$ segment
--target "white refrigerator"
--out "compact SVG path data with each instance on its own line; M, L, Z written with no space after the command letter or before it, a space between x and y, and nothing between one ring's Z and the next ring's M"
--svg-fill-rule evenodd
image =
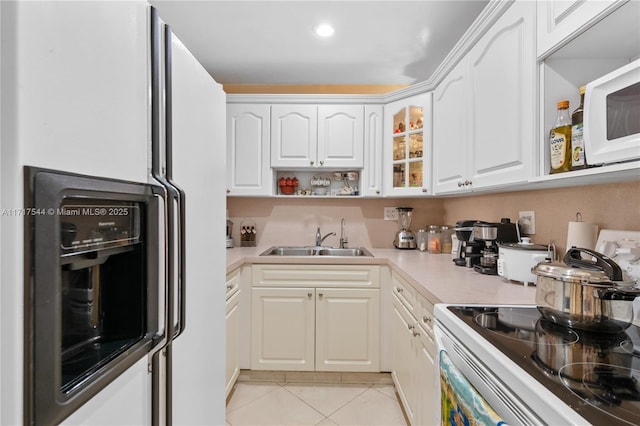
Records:
M170 57L162 49L157 60L161 67L158 86L154 88L153 30L162 37L165 25L152 29L152 9L146 2L2 1L0 5L0 109L0 210L0 424L20 424L27 420L25 405L29 353L25 353L25 255L24 166L32 166L92 176L155 184L152 168L169 177L184 191L183 278L177 277L185 296L176 295L185 311L174 310L184 331L153 357L142 358L64 420L64 424L136 425L157 422L172 424L224 424L225 412L225 293L225 252L223 226L225 219L225 93L176 37L168 31ZM167 154L156 150L170 142Z

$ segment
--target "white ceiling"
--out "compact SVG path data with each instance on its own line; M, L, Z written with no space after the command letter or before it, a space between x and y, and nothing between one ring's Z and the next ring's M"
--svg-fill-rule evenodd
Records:
M489 1L482 0L414 1L316 1L307 0L287 1L197 1L149 0L156 7L161 17L217 81L224 84L410 84L427 80ZM320 22L331 22L335 28L335 35L329 39L321 39L312 33L312 28Z

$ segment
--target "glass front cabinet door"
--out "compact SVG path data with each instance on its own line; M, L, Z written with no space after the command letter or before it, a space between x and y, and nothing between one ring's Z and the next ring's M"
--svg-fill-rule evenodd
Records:
M384 195L389 196L426 195L430 193L431 177L431 93L425 93L384 105L384 124Z

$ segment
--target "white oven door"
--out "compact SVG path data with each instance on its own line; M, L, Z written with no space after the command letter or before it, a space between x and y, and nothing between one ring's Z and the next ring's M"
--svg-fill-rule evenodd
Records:
M526 425L540 425L544 424L528 407L513 394L505 384L454 337L437 322L434 331L438 347L438 371L441 400L440 404L441 416L441 424Z

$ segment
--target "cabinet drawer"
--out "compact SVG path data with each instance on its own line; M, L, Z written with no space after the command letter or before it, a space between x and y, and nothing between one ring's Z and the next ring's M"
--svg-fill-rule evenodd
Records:
M433 313L433 304L421 295L418 295L418 299L416 316L421 327L427 331L433 337L433 324L435 320Z
M415 311L416 307L417 300L416 298L417 294L415 289L403 278L399 275L393 271L392 275L393 293L406 307L413 315L416 315Z
M252 286L257 287L313 287L370 288L380 288L380 267L376 265L252 265Z
M233 296L239 289L240 279L240 269L237 269L226 275L226 300Z

